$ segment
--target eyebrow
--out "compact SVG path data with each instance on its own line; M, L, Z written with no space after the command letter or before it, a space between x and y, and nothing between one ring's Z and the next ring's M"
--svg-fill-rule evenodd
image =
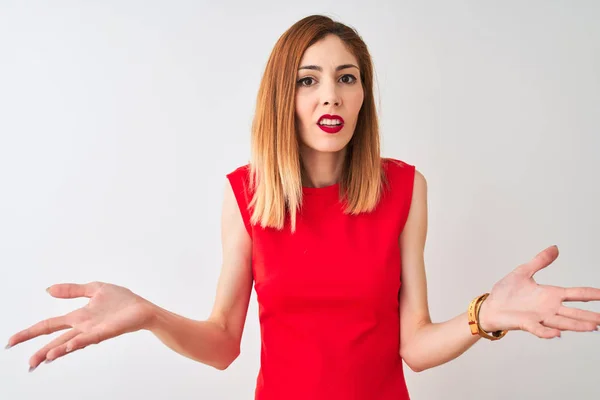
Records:
M307 66L302 66L298 69L300 70L305 69L312 70L316 70L322 72L323 68L319 66L315 65L305 65ZM350 64L344 64L337 67L336 66L336 71L339 71L344 69L353 68L359 69L356 65Z

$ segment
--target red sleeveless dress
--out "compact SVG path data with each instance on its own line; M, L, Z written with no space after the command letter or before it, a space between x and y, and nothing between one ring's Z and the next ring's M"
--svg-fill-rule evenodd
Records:
M258 303L261 334L261 362L255 393L255 400L408 400L409 396L405 382L402 360L399 354L399 291L401 284L401 263L399 238L408 216L412 195L415 167L399 160L382 159L389 185L376 209L371 213L354 216L344 214L338 196L339 184L321 188L303 188L303 207L298 216L296 233L291 234L287 223L283 230L265 229L250 224L250 212L247 208L252 195L249 189L249 165L241 167L227 175L237 200L244 222L253 242L252 271Z

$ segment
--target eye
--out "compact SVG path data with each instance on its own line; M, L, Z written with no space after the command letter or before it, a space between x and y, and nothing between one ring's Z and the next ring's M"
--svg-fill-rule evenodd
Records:
M309 84L305 84L305 82L309 81L313 81L314 79L311 77L306 77L297 81L297 85L298 84L301 86L310 86Z
M357 80L355 76L350 74L345 74L347 75L344 75L339 79L343 81L343 83L354 84ZM345 82L344 79L345 78L350 78L350 81L346 80Z

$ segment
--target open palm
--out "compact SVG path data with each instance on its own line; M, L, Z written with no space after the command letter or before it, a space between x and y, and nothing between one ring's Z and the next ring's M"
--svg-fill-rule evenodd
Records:
M90 298L88 304L81 308L62 316L46 319L12 336L9 340L8 348L36 337L67 329L70 329L49 343L33 355L30 360L30 371L34 369L45 360L49 362L68 353L106 340L120 335L142 329L149 320L148 301L126 288L111 284L99 282L94 282L86 284L73 284L67 283L54 285L48 288L48 292L54 297L66 299L84 297Z
M559 255L557 246L551 246L540 253L528 263L519 266L509 274L494 285L487 300L483 304L480 315L481 327L488 332L499 330L520 330L527 331L541 338L549 338L560 337L562 331L596 331L600 322L600 313L593 312L563 305L563 302L574 301L584 302L600 300L600 289L591 287L584 287L568 288L538 284L534 279L535 273L551 264Z

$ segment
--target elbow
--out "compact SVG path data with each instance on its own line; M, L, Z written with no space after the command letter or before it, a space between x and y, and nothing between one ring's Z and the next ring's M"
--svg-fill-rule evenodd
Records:
M223 371L227 369L236 360L240 354L240 350L238 347L236 350L231 353L228 357L224 358L218 362L212 364L213 367L218 370Z
M400 352L400 356L405 364L410 368L413 372L418 373L425 371L431 367L430 365L426 365L424 361L422 356L417 355L405 350ZM405 347L410 348L409 345Z
M428 369L429 368L422 363L420 363L416 362L410 358L402 357L402 358L404 362L413 372L418 373L422 372Z
M436 365L432 365L433 360L431 358L428 350L424 349L421 345L422 341L418 334L423 328L431 323L429 319L425 319L418 323L413 331L404 335L403 334L404 339L401 338L400 347L400 356L405 364L414 372L417 373L423 372L435 366Z
M240 355L241 343L241 339L233 337L227 330L224 324L216 322L217 325L220 329L221 339L215 347L213 346L212 361L209 365L218 370L223 371L227 369L238 357Z
M410 368L410 370L417 373L425 371L432 367L430 366L425 364L421 362L421 363L409 359L403 358L404 363Z
M230 363L220 363L216 364L211 365L216 369L220 371L224 371L232 364Z
M422 365L411 363L406 362L406 363L413 372L418 373L422 372L427 370L428 368Z

